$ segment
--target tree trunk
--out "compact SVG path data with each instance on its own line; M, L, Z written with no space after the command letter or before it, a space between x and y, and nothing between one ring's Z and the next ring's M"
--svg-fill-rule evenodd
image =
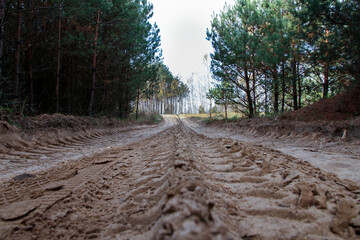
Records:
M329 85L329 66L326 62L324 72L323 94L323 98L327 98L328 97Z
M284 114L285 110L285 89L286 91L285 86L285 62L283 59L282 66L282 108L281 110Z
M124 118L130 117L129 116L131 107L130 104L130 90L128 89L126 89L125 102L125 107Z
M293 98L293 106L294 110L296 110L298 109L297 94L297 74L296 65L295 52L294 55L294 59L292 61L292 78Z
M256 112L257 107L256 102L256 72L254 67L253 70L253 107L254 115L256 115L256 114L257 110Z
M265 94L265 113L268 113L269 112L268 99L268 90L266 84L265 86L265 90L264 88Z
M181 114L184 114L184 100L182 97L181 102Z
M160 110L162 116L163 113L163 99L162 97L160 104Z
M265 93L265 113L268 113L269 112L268 97L268 93L267 80L267 76L265 72L264 71L265 81L264 89Z
M156 112L156 101L155 96L152 96L152 112Z
M298 109L300 109L302 107L301 104L302 91L301 86L300 75L299 77L300 72L299 67L300 69L300 64L301 63L297 62L297 71L296 73L298 85Z
M96 77L96 52L98 36L98 32L100 21L100 12L98 9L97 14L96 24L95 31L94 43L93 52L92 71L92 82L91 93L89 109L89 114L92 115L93 115L93 107L95 91Z
M136 110L136 120L138 120L138 112L139 108L140 94L140 90L138 87L137 91L137 95Z
M59 16L58 17L58 34L57 53L57 62L56 79L56 111L58 114L59 110L59 93L60 75L60 71L61 45L61 0L59 3L58 12Z
M5 38L4 33L5 11L5 0L0 0L0 87L2 84L2 79L3 81L2 72L2 66L3 60L2 62L3 52L4 40ZM0 88L0 100L2 97L2 93Z
M248 75L248 71L247 68L244 69L245 75L246 91L248 104L249 116L250 117L254 116L253 115L253 104L251 94L250 84L250 80Z
M224 105L225 111L225 121L227 121L227 104Z
M101 108L101 112L104 112L106 110L107 100L107 92L106 79L103 84L103 92L102 101ZM106 69L105 72L106 73ZM104 75L106 76L106 74Z
M275 66L273 70L273 74L274 88L274 111L276 115L279 111L279 83L278 78L277 67Z
M20 67L20 56L21 46L20 42L21 38L21 23L22 19L21 12L22 4L19 0L18 3L18 15L17 24L16 43L15 62L15 77L14 75L15 87L14 94L17 99L19 96L19 85Z
M170 97L169 100L169 113L172 114L173 114L173 108L172 97Z
M329 63L327 62L325 62L324 67L324 75L323 92L323 97L324 99L328 97L329 81ZM325 36L325 42L327 46L328 44L328 38L330 34L330 32L326 27ZM329 53L327 51L325 54L325 58L328 59L328 57Z
M72 86L71 80L70 69L70 65L68 62L69 66L68 64L67 86L67 92L68 96L67 101L67 111L69 115L71 112L71 105L72 93L72 89L71 84Z
M157 96L155 96L155 112L159 113L160 115L159 106L159 102Z
M210 120L212 117L212 100L210 97L210 111L209 109L210 116Z
M29 87L29 98L30 106L32 109L33 105L33 98L34 100L33 93L33 76L32 59L32 45L29 41L28 46L27 56L28 60L28 69Z

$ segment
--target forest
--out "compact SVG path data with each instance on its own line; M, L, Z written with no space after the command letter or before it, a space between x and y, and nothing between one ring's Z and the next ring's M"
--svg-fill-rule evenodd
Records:
M251 117L263 112L275 114L291 110L296 110L321 99L331 97L347 89L358 86L360 79L360 2L352 0L339 1L335 0L302 0L298 1L282 0L236 0L234 6L227 6L218 14L214 15L211 23L211 27L207 32L207 38L212 44L214 51L211 55L211 72L217 83L208 93L208 98L214 99L216 104L224 105L225 109L229 106Z
M61 113L77 115L92 115L97 116L104 115L125 118L138 107L140 99L153 99L157 96L157 110L160 106L168 112L174 107L175 98L178 100L187 94L186 86L179 81L162 62L160 44L160 30L156 24L151 24L149 20L153 14L153 5L145 0L117 0L109 1L101 0L79 1L54 0L50 1L33 0L25 1L7 1L1 0L0 5L0 106L5 109L24 114L32 115L43 113ZM171 103L170 98L174 101L170 108Z
M160 30L156 24L149 22L153 15L153 5L145 0L101 0L79 1L53 0L49 1L33 0L26 1L0 0L0 107L14 112L29 115L45 113L60 113L78 115L127 117L133 112L143 111L163 113L179 113L192 111L201 107L189 105L196 103L194 96L200 94L190 90L192 86L185 85L180 76L174 76L163 62L161 46ZM206 31L207 39L212 45L213 51L209 65L215 84L206 96L212 102L243 113L250 117L263 113L276 114L301 108L322 98L328 98L359 84L360 29L359 2L352 0L341 1L327 0L316 1L310 0L293 1L285 0L237 0L233 6L226 5L220 13L212 15L211 28ZM195 79L187 82L194 84L199 80Z
M162 63L160 63L158 67L158 83L156 86L156 90L147 94L143 94L141 98L138 99L137 104L136 111L137 113L139 108L138 104L140 104L141 110L147 112L155 112L159 114L176 114L185 112L184 105L184 100L188 97L190 92L188 85L182 82L179 76L174 76L167 66Z
M256 240L333 239L360 240L360 0L148 0L54 0L0 0L0 239L83 239L226 240L249 239ZM168 60L170 54L176 61Z

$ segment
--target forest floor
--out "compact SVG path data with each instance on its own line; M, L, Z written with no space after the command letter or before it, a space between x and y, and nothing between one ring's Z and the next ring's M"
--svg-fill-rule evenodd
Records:
M359 117L338 121L320 120L307 122L287 118L243 120L226 123L219 121L206 124L197 119L168 116L159 124L146 125L126 124L104 120L104 126L88 119L85 124L64 124L67 117L60 115L47 116L47 121L32 119L28 127L1 122L0 163L0 239L360 239L360 164ZM60 127L52 123L46 126L45 121L53 122L62 118Z

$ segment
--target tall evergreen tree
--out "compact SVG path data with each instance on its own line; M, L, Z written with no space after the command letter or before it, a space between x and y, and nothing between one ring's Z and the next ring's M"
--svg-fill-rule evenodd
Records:
M59 0L51 1L35 1L20 1L0 2L0 10L1 30L0 46L11 46L6 48L0 48L1 62L0 101L1 105L17 109L21 106L27 106L40 112L64 112L76 114L106 114L126 117L131 111L138 91L145 91L147 83L156 79L156 63L159 59L160 53L160 39L159 30L156 24L152 24L148 21L152 16L153 6L145 0L122 0L106 1L102 0L76 1Z
M324 99L330 94L337 93L352 80L359 80L359 73L358 69L359 61L358 41L359 37L359 5L356 1L324 0L320 1L304 0L300 1L280 0L236 0L233 7L227 6L219 14L215 15L211 23L211 29L207 31L207 36L213 47L211 70L214 77L221 82L231 81L234 85L237 95L234 100L239 99L239 103L243 109L250 117L257 113L257 109L269 112L269 101L272 101L272 112L277 113L291 108L295 110L301 108L304 103L318 100L321 95Z

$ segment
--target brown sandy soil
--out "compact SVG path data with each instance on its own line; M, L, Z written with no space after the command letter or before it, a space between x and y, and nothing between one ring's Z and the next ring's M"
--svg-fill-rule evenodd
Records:
M32 117L28 117L17 114L13 114L7 111L0 109L0 120L6 122L10 123L16 126L23 131L32 133L43 130L48 130L53 128L60 129L67 129L78 130L83 128L106 127L112 127L125 126L122 122L112 118L102 117L98 118L86 117L88 116L82 117L59 114L43 114L36 116Z
M209 137L230 137L234 139L247 142L252 145L259 144L282 151L284 153L309 162L314 165L324 170L337 173L339 177L349 179L360 184L360 117L342 121L319 121L307 122L292 120L260 118L250 119L246 119L225 123L222 121L216 121L206 124L199 120L193 118L184 120L194 131L204 134Z
M299 110L270 118L260 117L249 119L242 119L233 121L226 123L222 121L215 121L205 124L195 118L185 120L188 125L195 131L200 132L212 137L230 137L234 139L244 141L250 144L261 144L281 151L286 154L293 156L308 162L324 170L336 173L340 177L344 179L349 179L360 184L360 88L358 87L350 91L346 92L329 99L322 100Z
M306 107L300 109L296 111L292 111L285 114L280 117L283 119L297 120L306 121L310 121L323 120L328 121L345 120L360 116L360 84L358 86L349 91L340 94L332 98L327 99L323 99L317 102Z
M67 116L60 114L55 114L51 115L45 114L34 117L26 117L10 114L2 111L0 117L4 121L0 121L0 181L29 172L36 172L56 165L56 164L86 156L90 156L95 153L103 151L112 146L130 143L146 136L155 134L160 131L159 126L152 124L143 124L132 122L122 122L115 119L102 117L98 118ZM166 127L163 122L160 126Z
M306 162L282 153L271 148L223 137L209 137L201 133L202 127L192 130L194 126L173 116L168 116L163 124L141 129L133 130L111 134L114 142L100 152L94 152L86 156L68 160L40 172L31 172L0 183L0 239L360 239L360 187L352 182L338 178L335 174L323 171ZM98 149L96 143L108 138L108 134L83 143L79 148L93 144L93 148ZM64 146L55 147L61 152L73 150L72 145L77 142L69 142ZM22 151L32 157L31 148L27 148ZM130 137L134 134L131 141L125 141L126 137ZM20 157L19 162L27 160Z

